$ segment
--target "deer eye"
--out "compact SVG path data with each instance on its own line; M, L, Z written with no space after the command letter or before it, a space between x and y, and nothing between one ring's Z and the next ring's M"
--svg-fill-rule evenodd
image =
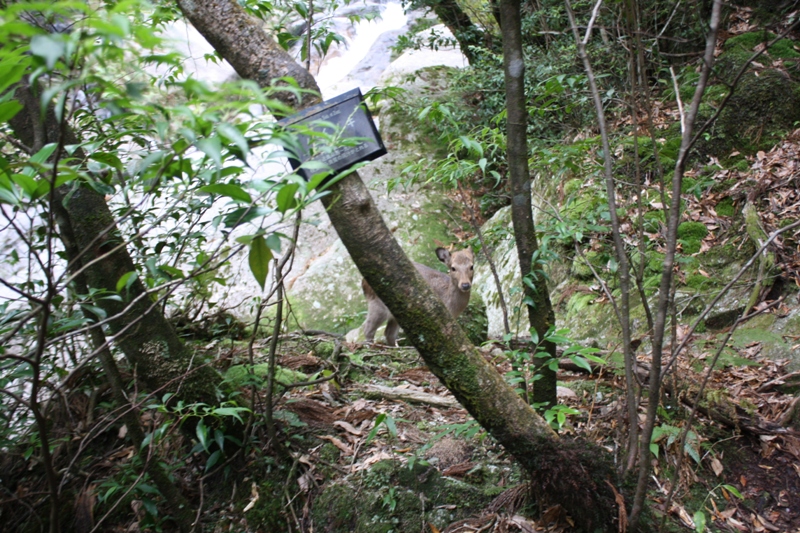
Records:
M455 272L456 270L456 268L455 267L451 267L451 271Z

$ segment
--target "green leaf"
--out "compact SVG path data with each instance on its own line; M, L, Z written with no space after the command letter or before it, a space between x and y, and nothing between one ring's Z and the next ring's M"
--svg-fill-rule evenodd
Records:
M269 263L272 258L272 253L268 247L263 236L258 236L251 241L249 259L249 265L254 276L262 289L264 289L269 267Z
M66 53L66 44L60 34L49 34L47 35L36 35L31 39L30 48L31 53L35 56L43 59L48 69L52 70L60 57Z
M121 160L115 155L110 153L100 152L96 152L89 155L89 158L96 161L113 168L118 172L123 172L123 166Z
M6 175L0 175L0 202L6 203L12 205L19 205L21 199L19 197L17 193L17 189L8 178Z
M134 282L137 278L137 272L131 271L121 276L116 285L116 292L121 292L123 288L128 289Z
M598 364L603 365L608 364L605 360L600 357L586 353L581 352L585 358L589 360Z
M107 314L105 310L97 306L89 304L81 304L81 308L94 315L99 319L102 320L106 318Z
M592 369L586 358L576 355L570 355L569 358L571 360L579 367L584 369L591 374L592 373Z
M214 434L214 439L216 443L220 450L220 451L224 450L224 446L225 438L224 432L220 429L215 429Z
M653 442L649 446L651 452L652 452L655 457L659 457L659 448L658 444Z
M38 183L32 178L24 174L12 174L11 177L12 181L16 183L26 194L30 198L36 191L38 187Z
M242 207L231 212L226 215L223 220L226 227L229 228L248 222L260 217L272 214L274 211L265 207Z
M278 209L281 213L285 213L296 205L295 197L294 196L299 187L299 185L295 183L289 183L282 187L276 196L276 201Z
M159 495L160 493L156 488L146 483L140 483L137 487L141 492L149 494Z
M196 147L213 160L218 170L222 167L221 159L222 144L219 136L212 136L212 137L201 139L195 143Z
M397 435L397 430L396 425L394 420L392 416L387 416L385 420L385 424L389 433L392 437L396 437Z
M240 150L245 158L249 153L249 146L247 141L240 131L234 126L227 123L220 123L217 127L218 131L225 140L234 143Z
M696 511L692 517L695 524L695 531L698 533L704 533L706 526L706 517L703 511Z
M279 235L275 233L271 233L266 239L266 243L269 248L275 252L280 253L281 251L281 240Z
M200 188L201 191L213 194L229 197L237 201L248 203L252 203L252 198L243 188L235 184L212 184Z
M15 100L11 100L0 104L0 123L5 123L12 119L23 107L19 102Z
M726 490L741 500L744 500L743 495L739 492L737 488L733 486L728 484L725 484L721 487Z
M149 514L154 517L158 517L158 509L154 501L144 497L141 501L147 512Z
M250 411L244 407L222 407L214 410L214 413L219 416L230 416L236 418L239 422L243 422L240 413Z
M208 444L207 440L208 436L208 431L202 418L198 423L196 427L196 433L199 442L202 446L204 450L208 451Z
M379 430L381 424L388 416L384 413L380 413L377 417L373 428L368 435L365 444L369 444L376 435Z
M209 457L206 463L205 468L205 472L208 472L219 460L222 456L221 450L215 450Z

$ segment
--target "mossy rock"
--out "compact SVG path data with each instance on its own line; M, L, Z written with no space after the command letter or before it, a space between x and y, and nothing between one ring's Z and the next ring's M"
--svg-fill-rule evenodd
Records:
M744 64L755 52L757 48L764 45L777 37L773 32L758 31L741 34L727 39L723 46L723 52L717 60L717 70L726 81L730 81ZM800 54L795 48L795 41L783 38L777 41L756 60L763 65L767 59L782 59L789 62L792 67L794 60L800 59Z
M496 487L496 480L479 487L455 479L444 477L433 467L415 463L412 468L392 459L376 463L369 471L359 473L327 486L315 501L311 513L315 531L330 533L379 533L420 531L427 528L426 524L431 524L442 530L450 523L467 517L481 510L504 489Z
M794 127L795 122L800 121L800 86L783 72L776 69L768 69L757 74L750 72L744 75L730 100L720 115L709 138L698 144L698 152L724 157L736 150L744 154L753 154L759 150L769 149Z

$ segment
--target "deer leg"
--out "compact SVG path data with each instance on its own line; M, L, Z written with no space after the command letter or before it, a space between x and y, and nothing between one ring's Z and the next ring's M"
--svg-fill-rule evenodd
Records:
M368 300L368 310L367 317L364 323L363 327L366 343L373 343L376 330L391 317L391 315L388 309L379 299L375 299L371 300Z
M392 315L389 319L385 329L385 334L386 344L389 346L397 346L397 339L399 328L399 324L395 318Z

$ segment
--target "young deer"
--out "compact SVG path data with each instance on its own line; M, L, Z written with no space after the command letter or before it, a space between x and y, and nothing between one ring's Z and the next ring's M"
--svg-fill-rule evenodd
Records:
M436 254L440 261L448 266L449 275L415 262L414 265L433 291L445 305L454 318L458 317L468 305L473 276L474 255L471 249L460 250L452 253L441 247L436 249ZM366 280L362 280L362 288L368 304L368 312L363 328L367 343L374 343L374 335L380 325L387 321L385 332L386 345L395 346L399 328L399 324L389 310L369 285Z

